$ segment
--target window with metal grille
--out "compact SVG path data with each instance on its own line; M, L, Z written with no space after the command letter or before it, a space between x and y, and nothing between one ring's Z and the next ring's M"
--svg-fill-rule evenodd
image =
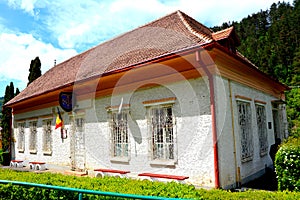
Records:
M18 147L17 147L19 152L24 152L25 148L25 122L20 122L22 123L18 123Z
M84 120L81 116L81 118L76 118L75 121L76 125L75 123L77 131L79 132L83 132L84 124Z
M110 112L110 122L111 138L111 142L112 156L115 157L128 157L129 152L128 131L128 119L127 121L128 115L128 111L124 110L120 112Z
M252 160L253 158L253 152L254 154L253 145L252 127L251 120L251 111L250 102L238 101L237 100L238 114L238 120L239 128L241 143L241 158L242 162L246 162Z
M172 107L170 106L156 106L154 107L150 107L149 109L150 129L151 135L152 157L153 160L174 160L174 139L173 124L173 120Z
M266 117L266 115L265 106L257 104L255 105L256 109L256 115L258 131L259 142L260 150L260 155L263 156L267 154L268 150L267 130Z
M52 120L50 119L46 119L48 120L43 120L43 149L44 153L51 153L52 149Z
M30 130L29 145L29 151L32 153L36 153L37 149L36 147L37 145L37 121L33 121L29 123Z

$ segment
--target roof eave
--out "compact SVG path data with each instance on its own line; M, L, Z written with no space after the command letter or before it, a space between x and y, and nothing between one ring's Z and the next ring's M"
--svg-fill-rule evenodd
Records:
M128 71L134 68L138 68L149 64L161 62L166 60L169 59L185 55L194 51L205 48L209 47L212 42L207 42L209 43L199 44L182 49L155 57L144 61L139 63L136 63L132 65L119 69L106 72L89 77L81 80L77 80L55 88L24 98L16 101L12 101L13 99L8 102L3 106L6 107L12 107L16 105L21 105L19 104L25 103L30 99L39 97L39 96L59 90L61 90L72 87L75 83L78 84L86 82L90 80L96 79L100 77L108 76Z

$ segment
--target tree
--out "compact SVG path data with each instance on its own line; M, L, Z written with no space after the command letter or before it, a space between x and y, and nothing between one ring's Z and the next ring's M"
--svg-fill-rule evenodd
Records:
M16 91L15 96L17 96L20 92L18 88L16 88Z
M39 57L37 57L33 60L31 60L31 62L29 72L28 81L29 81L27 85L28 85L34 81L36 79L41 76L41 63Z
M4 151L9 151L10 147L11 135L11 123L12 117L11 112L11 108L7 107L3 107L2 112L1 122L2 132L2 147ZM12 81L10 84L11 85L6 86L6 87L3 104L4 104L11 100L15 96L14 89L14 85Z
M294 0L293 6L288 3L283 2L273 3L268 11L260 11L260 12L247 16L239 22L234 22L235 29L240 39L241 44L237 49L261 70L274 78L287 85L291 86L292 90L286 92L287 108L287 112L290 126L290 133L300 135L300 111L299 107L300 91L300 29L299 23L300 21L300 0ZM219 30L228 24L224 23L221 27L213 27L214 31Z

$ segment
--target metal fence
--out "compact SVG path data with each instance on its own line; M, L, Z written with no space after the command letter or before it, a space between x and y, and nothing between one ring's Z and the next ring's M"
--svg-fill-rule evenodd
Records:
M127 194L112 192L108 192L92 190L73 188L65 187L50 185L41 184L25 182L16 181L4 180L0 180L0 184L9 184L30 187L36 187L40 188L56 190L74 192L74 193L78 193L78 200L82 200L83 193L84 194L90 194L102 196L113 197L117 197L131 199L139 199L156 200L160 200L164 199L171 200L180 200L180 198L170 198L154 196L145 196L141 195Z

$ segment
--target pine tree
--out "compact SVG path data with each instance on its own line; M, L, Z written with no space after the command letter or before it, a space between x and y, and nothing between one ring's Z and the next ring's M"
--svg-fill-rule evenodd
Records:
M16 88L16 91L15 96L16 96L20 93L19 88Z
M11 121L12 117L11 112L11 108L7 107L3 107L2 112L1 126L2 128L2 147L3 151L9 151L11 138ZM6 86L5 94L4 96L4 100L3 104L7 103L10 100L14 97L14 86L12 81L10 84L11 85Z
M33 60L31 60L31 62L29 72L28 81L29 81L27 85L28 85L34 81L36 79L41 76L41 63L39 57L37 57Z

